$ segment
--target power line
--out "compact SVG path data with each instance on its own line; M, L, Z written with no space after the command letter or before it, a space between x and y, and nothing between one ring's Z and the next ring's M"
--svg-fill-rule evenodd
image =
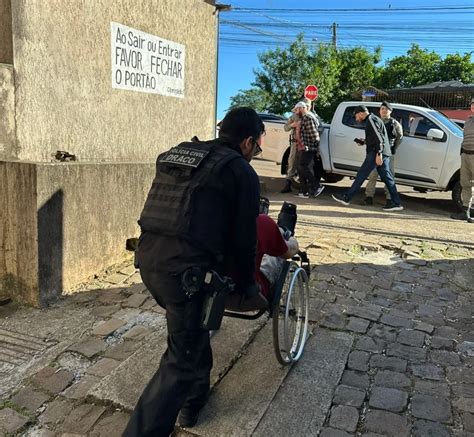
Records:
M390 29L393 30L393 26L397 24L397 32L401 30L408 30L412 31L421 30L433 30L433 25L419 24L407 24L393 23L394 25L374 23L375 24L349 23L345 22L338 25L348 29L386 30ZM311 29L316 28L327 29L331 29L331 24L318 24L298 22L282 23L254 22L250 21L231 21L249 26L256 27L264 27L275 28L290 29L294 32L294 26L297 25L301 28L307 28ZM456 31L464 31L469 32L473 30L473 27L462 27L456 26ZM453 27L442 27L436 26L435 30L448 30L452 31Z
M237 22L226 20L221 20L221 23L226 24L233 26L240 27L253 32L268 36L272 36L278 39L283 40L284 40L282 37L274 33L261 31L257 29L255 29L250 26L242 24Z
M221 40L226 47L237 47L239 43L246 46L250 49L252 45L257 49L275 46L286 47L294 41L296 32L303 34L303 41L310 46L329 43L332 39L333 46L337 43L340 47L356 46L361 47L376 47L382 45L384 49L409 48L412 43L417 43L426 49L441 49L445 52L449 50L459 52L470 51L474 41L474 26L470 25L473 21L469 21L474 6L454 5L452 6L436 6L393 8L342 8L306 8L294 9L272 8L246 8L238 6L227 12L232 15L232 20L221 20ZM410 21L402 23L386 11L409 12L415 12L420 23ZM375 23L367 23L365 13L363 23L354 14L360 12L383 12L383 17ZM311 12L327 12L323 16L329 23L311 23L315 19ZM438 15L428 25L421 15L427 12ZM381 33L390 32L396 31L397 38L381 38ZM261 12L264 11L283 15L289 19L278 18ZM452 26L445 20L446 14L450 14ZM301 12L305 12L305 21L301 21ZM343 13L347 15L344 19L335 13ZM337 21L337 39L335 33L335 21ZM237 33L230 31L232 27L237 29ZM454 17L462 12L463 17Z
M470 10L474 9L474 6L431 6L429 7L405 7L383 8L305 8L249 8L235 7L231 9L231 11L248 12L266 12L279 13L283 12L300 13L333 12L370 12L405 11L409 12L418 11L435 11L458 10Z

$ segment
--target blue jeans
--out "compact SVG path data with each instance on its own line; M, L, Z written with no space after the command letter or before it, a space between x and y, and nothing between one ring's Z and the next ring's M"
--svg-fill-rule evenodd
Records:
M383 162L381 166L376 166L375 162L376 152L369 152L361 166L352 185L344 196L347 201L350 201L358 191L371 172L376 168L381 179L385 184L390 194L391 199L394 204L400 205L400 198L396 188L395 182L389 166L389 157L383 155Z

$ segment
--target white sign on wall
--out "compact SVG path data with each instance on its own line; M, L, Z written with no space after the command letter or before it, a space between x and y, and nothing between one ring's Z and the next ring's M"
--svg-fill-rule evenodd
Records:
M181 44L161 38L115 22L111 22L111 44L112 88L159 94L184 98L185 46Z

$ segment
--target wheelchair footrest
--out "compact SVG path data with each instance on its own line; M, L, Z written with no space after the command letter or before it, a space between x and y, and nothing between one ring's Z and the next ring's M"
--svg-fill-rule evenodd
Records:
M262 309L257 312L252 314L242 313L230 311L224 311L224 316L248 320L255 320L262 316L267 310L263 309Z

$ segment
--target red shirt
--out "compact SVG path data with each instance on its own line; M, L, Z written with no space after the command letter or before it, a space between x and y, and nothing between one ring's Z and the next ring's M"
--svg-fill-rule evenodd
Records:
M295 139L297 147L297 150L300 151L305 150L305 147L302 140L301 133L301 125L300 123L296 126L295 131Z
M276 222L270 217L261 213L257 218L257 241L256 264L256 282L261 286L262 293L265 297L269 296L270 285L267 279L260 271L260 267L264 253L271 256L279 257L286 253L288 249L287 245Z

